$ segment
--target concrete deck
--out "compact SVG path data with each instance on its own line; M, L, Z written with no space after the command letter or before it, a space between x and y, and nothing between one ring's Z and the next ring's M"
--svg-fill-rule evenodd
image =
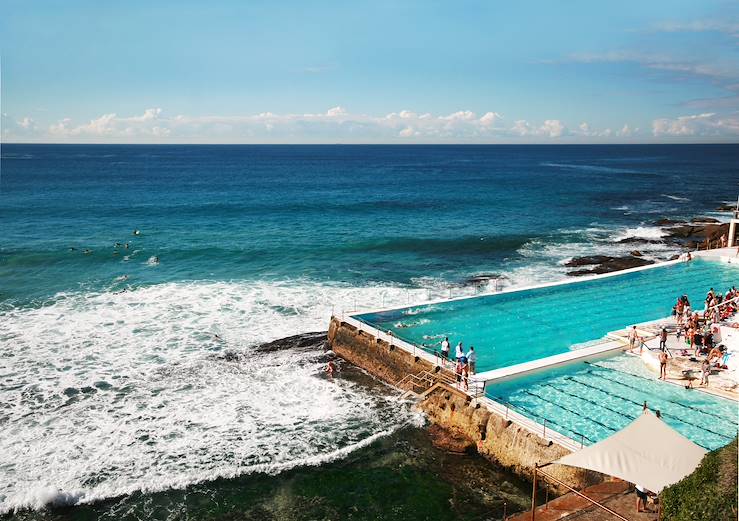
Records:
M538 359L523 363L479 373L472 376L470 381L477 382L487 382L520 376L524 374L555 367L583 360L595 358L623 350L624 346L621 341L609 339L603 339L602 341L594 345Z
M551 501L544 505L536 508L535 521L575 520L582 521L612 521L617 518L588 501L572 493L568 493ZM610 481L582 489L583 494L602 504L627 519L637 521L656 521L658 517L656 512L636 513L636 494L631 490L628 483L621 481ZM510 517L508 521L530 521L532 516L530 511ZM651 504L651 508L656 508Z

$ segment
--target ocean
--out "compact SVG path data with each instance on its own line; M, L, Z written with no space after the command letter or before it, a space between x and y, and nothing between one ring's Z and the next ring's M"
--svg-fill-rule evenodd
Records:
M495 498L483 501L462 484L448 482L449 469L437 466L444 455L425 445L414 462L406 447L423 447L422 418L384 386L347 367L332 381L321 372L327 356L319 345L264 351L258 345L292 335L326 330L331 312L374 308L478 291L468 280L482 274L497 274L503 287L564 278L566 259L583 254L621 255L637 248L648 258L666 259L676 248L658 242L664 231L654 223L659 218L726 217L715 209L739 193L739 145L509 146L256 146L4 145L0 178L0 514L21 519L377 519L456 519L502 509L501 496L525 506L526 488L502 472L492 485ZM349 502L342 475L367 493ZM404 484L412 491L401 501L383 501ZM446 497L468 497L465 509L446 501ZM636 245L618 241L634 237L651 241Z

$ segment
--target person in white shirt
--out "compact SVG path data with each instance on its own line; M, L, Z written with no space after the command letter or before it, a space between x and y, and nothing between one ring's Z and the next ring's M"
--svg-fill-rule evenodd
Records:
M463 356L464 358L464 351L462 342L461 341L457 344L456 349L456 351L455 356L457 360L460 360Z
M441 355L444 360L448 360L449 353L450 349L450 343L448 337L445 337L441 344Z
M469 350L466 356L467 358L469 369L470 374L474 374L476 371L476 354L473 346L470 346Z

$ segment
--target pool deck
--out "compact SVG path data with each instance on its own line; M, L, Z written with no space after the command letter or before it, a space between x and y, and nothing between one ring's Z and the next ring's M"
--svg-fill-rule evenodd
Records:
M512 406L491 399L482 392L486 383L589 359L604 358L619 352L628 352L627 330L619 330L564 353L507 367L489 370L470 376L470 390L466 391L455 385L452 365L422 347L396 337L392 332L381 330L361 320L360 315L413 307L409 304L401 307L336 315L332 316L329 332L329 344L337 354L389 383L407 391L413 391L413 377L430 382L428 391L418 395L420 408L426 412L431 420L447 428L461 430L476 443L480 454L515 468L525 476L535 462L556 460L554 455L578 450L585 444L583 439L575 440L548 427L546 419L542 424L517 412ZM677 260L617 272L491 293L493 295L599 279L684 262ZM675 328L671 318L637 324L637 329L650 349L659 343L656 333L667 320ZM736 248L694 253L694 257L739 264ZM733 390L717 389L718 378L712 377L712 385L707 389L695 387L698 391L737 400L735 380ZM668 374L666 385L686 385L676 365ZM653 353L649 348L640 353L632 352L633 356L641 356L646 365L654 369L654 361L643 353ZM420 305L482 297L486 294L458 298L416 303ZM673 334L668 346L675 355L681 348ZM588 476L572 475L572 479L586 484ZM461 401L454 402L454 393L458 393Z
M649 512L637 513L635 509L636 497L634 492L628 483L621 481L609 481L585 488L581 492L585 495L609 508L627 519L638 521L655 521L659 518L656 512ZM535 520L540 521L549 521L573 519L580 521L611 521L616 518L612 515L573 493L568 493L536 508ZM509 517L507 521L530 521L532 518L531 511Z
M471 376L470 380L474 382L489 382L516 377L521 375L555 367L583 360L589 360L624 350L623 343L615 339L605 338L594 345L518 364L482 372Z

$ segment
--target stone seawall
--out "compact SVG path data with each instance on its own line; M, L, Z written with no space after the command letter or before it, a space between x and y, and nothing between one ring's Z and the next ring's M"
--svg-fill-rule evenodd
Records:
M430 421L458 436L464 436L476 445L479 455L510 469L519 475L531 479L534 464L551 462L569 453L567 449L551 442L500 416L466 394L446 385L438 384L423 394L418 407L426 413ZM417 374L423 371L437 372L443 370L428 361L391 344L336 318L332 318L328 334L328 342L334 352L346 360L388 383L395 385L409 374ZM547 468L548 473L575 487L583 487L603 480L600 475L580 469L558 465ZM410 389L409 383L402 388Z
M341 357L387 383L394 385L410 373L415 374L424 371L432 372L437 370L435 365L420 357L415 357L410 353L383 340L379 340L367 332L359 330L350 324L333 318L330 324L328 335L329 345L334 352ZM410 389L410 381L403 388Z

